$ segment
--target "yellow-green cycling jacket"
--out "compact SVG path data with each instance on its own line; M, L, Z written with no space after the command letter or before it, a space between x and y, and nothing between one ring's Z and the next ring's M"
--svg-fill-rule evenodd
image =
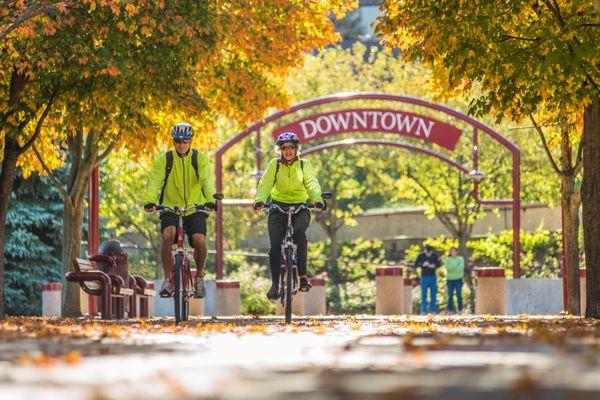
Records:
M198 178L192 164L192 156L193 150L191 149L186 155L180 156L177 152L173 150L173 165L165 187L162 203L159 203L159 198L165 177L166 173L166 164L167 160L166 153L164 153L154 160L150 168L150 174L148 178L146 194L144 200L144 204L152 203L165 205L173 207L187 207L195 204L202 205L206 202L214 202L213 197L215 193L215 186L210 167L208 155L198 151L197 162L198 160ZM185 214L191 214L195 211L190 211Z
M259 183L255 201L267 202L270 196L272 200L284 203L302 203L308 201L314 203L322 200L322 193L320 185L315 176L313 168L308 160L297 158L290 166L280 161L279 168L276 175L278 159L274 159L270 161Z

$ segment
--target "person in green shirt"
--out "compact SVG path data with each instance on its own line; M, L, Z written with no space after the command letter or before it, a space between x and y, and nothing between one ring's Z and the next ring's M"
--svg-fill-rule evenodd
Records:
M269 200L283 208L308 202L312 203L314 208L322 210L325 208L321 188L309 161L299 157L299 151L300 145L298 136L292 132L285 132L278 136L277 144L281 157L271 160L260 180L257 190L254 206L255 210L264 210ZM268 219L268 230L271 248L269 254L272 285L267 294L267 299L277 299L279 295L279 279L281 264L281 244L285 235L285 230L287 223L284 215L275 209L270 209ZM311 216L309 209L304 209L293 216L293 239L297 247L297 262L300 281L299 291L308 291L311 287L307 273L307 242L306 231L310 223Z
M456 311L454 305L454 292L456 292L458 307L458 311L462 312L463 307L462 298L462 286L464 274L464 258L458 255L458 251L456 247L452 247L450 250L450 256L446 258L445 264L447 271L448 306L448 310L453 313Z

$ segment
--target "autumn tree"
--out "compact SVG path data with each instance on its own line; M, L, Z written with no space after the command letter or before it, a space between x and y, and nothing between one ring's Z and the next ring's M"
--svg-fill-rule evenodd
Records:
M12 0L7 0L0 3L0 42L8 36L14 31L25 25L33 19L43 16L47 13L58 10L63 10L82 0L51 1L53 0L30 0L26 1Z
M337 248L336 234L345 224L352 223L352 215L360 210L374 206L368 202L369 196L376 194L385 200L385 204L414 204L426 206L430 215L438 217L452 235L460 241L462 254L468 258L466 244L476 220L483 215L473 196L473 182L465 176L458 175L451 169L441 168L439 161L427 157L417 156L407 151L379 146L375 148L359 147L346 147L308 156L317 160L319 166L316 170L324 187L337 193L336 189L342 188L340 202L332 201L332 206L342 208L316 217L317 221L322 223L331 240L331 246ZM425 84L432 71L419 63L405 62L388 52L376 49L368 49L362 44L358 43L348 49L330 48L310 57L296 78L289 81L288 85L296 101L347 91L373 91L405 95L419 98L432 99ZM540 147L533 141L516 133L510 133L505 125L496 127L504 135L515 141L523 150L523 196L526 200L547 202L553 200L543 194L552 184L550 169L540 165ZM512 163L498 144L491 144L484 157L479 160L483 167L490 174L485 184L480 186L481 194L487 198L501 198L510 197ZM458 147L454 152L446 155L469 168L472 154L471 143L467 142ZM453 109L466 111L469 103L460 96L446 99L446 104ZM343 106L373 106L372 102L354 101ZM425 193L422 187L431 187L435 181L435 192ZM420 112L424 112L404 103L402 108ZM322 112L321 108L316 107L305 112L312 113ZM486 117L483 122L492 126L494 121ZM427 148L432 146L419 140L418 145ZM330 257L336 257L336 252L331 248ZM355 209L348 208L345 204L353 204ZM365 132L370 138L374 135Z
M551 164L561 180L562 203L564 212L569 311L575 314L579 312L579 285L577 251L579 192L575 183L580 170L586 166L585 143L589 140L600 140L600 135L587 134L592 127L584 127L582 140L581 129L584 111L592 114L599 95L600 72L598 63L600 51L600 20L590 1L513 1L500 4L493 1L464 2L458 1L386 1L383 7L384 16L380 19L377 30L386 45L400 48L404 59L412 61L422 61L433 69L432 88L438 92L470 91L475 85L481 93L471 103L470 112L479 116L491 113L499 119L507 117L516 122L528 120L534 125L545 148ZM600 298L592 287L600 288L595 282L600 282L600 255L597 238L586 234L586 257L588 268L588 316L600 316L600 302L591 300ZM596 226L600 218L591 207L595 194L592 190L589 195L588 207L584 206L584 232ZM590 161L587 165L589 177L584 179L584 188L598 187L594 179L600 179L600 169Z
M126 137L124 144L138 155L156 142L157 128L165 132L175 119L196 117L196 128L200 133L198 141L205 143L213 137L206 133L216 113L236 119L245 120L259 116L266 106L282 106L287 103L281 87L290 69L303 61L302 55L314 47L321 48L337 38L328 16L331 11L342 15L351 4L345 1L314 3L276 1L254 5L239 1L201 3L184 1L164 2L137 2L117 1L105 4L88 1L49 17L54 39L64 47L62 57L76 62L79 80L56 109L44 140L50 147L65 147L72 162L66 185L55 180L65 198L65 242L63 246L63 268L65 272L71 269L79 252L85 192L91 172ZM69 285L64 315L78 315L78 292L75 285ZM39 165L47 172L51 170L46 159L50 153L39 149L36 153ZM305 23L289 24L287 14Z

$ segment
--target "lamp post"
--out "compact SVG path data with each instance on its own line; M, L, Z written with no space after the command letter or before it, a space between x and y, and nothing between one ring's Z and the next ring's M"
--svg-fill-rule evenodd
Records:
M475 182L478 183L482 181L486 176L484 172L478 169L472 169L468 174L469 178Z

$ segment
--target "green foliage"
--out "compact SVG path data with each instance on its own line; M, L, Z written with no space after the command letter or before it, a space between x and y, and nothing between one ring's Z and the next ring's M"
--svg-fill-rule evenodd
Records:
M375 297L375 270L378 265L385 264L385 252L382 240L366 240L361 238L354 240L340 243L340 257L336 266L327 262L330 245L329 241L310 244L308 258L310 275L320 275L327 278L326 290L328 305L328 312L335 313L374 313Z
M449 254L451 247L458 247L458 240L454 238L443 235L426 239L423 243L423 245L429 244L433 247L438 255L442 259ZM423 251L423 246L415 245L411 245L405 252L404 262L414 262L416 259L419 253Z
M144 211L141 196L144 192L149 168L147 160L140 160L136 163L131 162L131 154L125 150L114 154L107 163L102 166L100 177L100 215L103 221L103 240L126 234L135 236L136 245L149 250L136 257L130 258L130 267L136 269L136 273L141 272L143 277L155 277L162 276L162 266L158 257L160 242L160 228L158 216Z
M375 279L360 278L353 281L349 281L340 285L339 288L339 305L335 305L335 309L330 311L340 314L373 314L375 311L375 296L376 294Z
M562 239L561 232L538 229L533 232L521 232L521 261L523 272L523 277L550 278L555 278L559 276L561 265L561 255ZM487 235L485 239L474 241L469 243L474 259L480 261L505 268L509 271L512 264L512 245L513 235L512 230L506 230L497 235Z
M162 262L158 259L158 255L153 252L148 251L144 251L139 253L135 252L128 252L128 269L130 274L140 276L146 279L154 279L158 278L157 274L158 270L162 270Z
M4 253L6 269L5 284L5 292L7 315L41 315L41 287L43 283L61 281L60 253L62 224L62 204L60 195L47 178L35 175L26 180L19 173L15 179L12 204L7 215L6 230L6 238Z
M560 231L550 231L539 228L533 232L521 232L521 263L524 277L549 278L555 278L559 276L561 265L561 255L562 237ZM512 277L512 254L513 234L512 230L505 230L498 234L489 233L483 238L470 240L467 244L470 262L476 266L495 266L507 269L507 277ZM449 253L450 247L457 246L458 240L441 235L442 236L426 239L423 244L431 244L441 258L442 262ZM406 250L404 262L413 263L423 246L413 245ZM438 275L445 276L445 272L442 268Z
M240 281L241 299L241 312L244 314L258 315L273 314L275 311L275 304L266 298L266 294L270 286L271 281L265 272L265 267L255 263L249 263L245 261L244 257L238 256L226 256L225 260L228 270L233 270L229 276L233 279Z

